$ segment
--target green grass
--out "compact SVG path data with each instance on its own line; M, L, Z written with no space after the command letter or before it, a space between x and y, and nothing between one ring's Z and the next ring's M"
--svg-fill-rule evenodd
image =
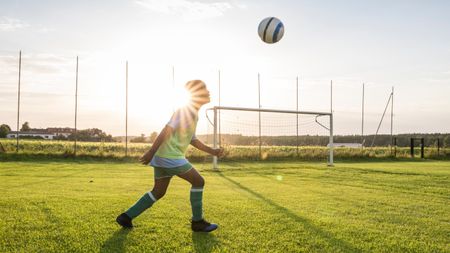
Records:
M261 155L263 160L275 161L280 160L287 160L324 161L327 159L329 152L327 147L319 146L301 146L298 153L296 146L262 146L262 150ZM70 141L36 140L25 140L20 140L19 151L19 155L34 155L60 157L66 157L73 155L74 143ZM125 155L125 143L85 142L77 142L77 155L84 157L97 157L117 159L122 159ZM361 149L359 148L346 148L336 147L334 150L334 155L336 159L355 159L392 158L393 154L390 147L377 147ZM260 159L259 146L235 146L225 145L226 155L223 159L230 161L241 161L256 160ZM441 148L439 154L436 147L425 147L425 158L450 160L450 148ZM133 143L128 143L128 157L138 158L150 148L151 144ZM0 141L8 154L16 154L16 140L12 139L0 139ZM206 154L190 146L187 151L187 155L191 160L198 161L203 161ZM410 149L406 147L397 147L396 158L410 158ZM420 157L420 148L415 148L415 157Z
M190 231L189 185L180 179L174 177L166 196L134 221L136 227L132 230L121 230L114 221L115 217L136 201L142 194L151 188L153 172L151 168L130 163L85 161L77 162L60 159L53 161L43 160L20 162L0 162L0 252L233 252L450 252L450 161L338 163L335 167L327 167L321 163L268 162L262 163L223 163L220 172L211 171L209 164L196 164L206 180L204 203L206 217L220 225L220 229L210 234L195 234Z

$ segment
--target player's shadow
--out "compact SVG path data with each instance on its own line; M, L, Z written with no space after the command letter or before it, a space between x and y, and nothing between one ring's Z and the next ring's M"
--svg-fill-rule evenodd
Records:
M126 252L126 250L124 244L127 236L131 230L132 229L124 229L122 228L113 233L110 238L108 238L101 247L100 252L103 253L118 252L118 253L122 252Z
M215 247L219 242L215 235L211 233L193 232L192 233L192 239L194 250L194 252L212 252Z
M288 209L280 205L247 187L236 181L226 176L221 172L217 174L229 182L235 185L241 189L251 194L260 200L265 202L279 213L284 215L289 218L303 225L305 229L318 236L326 240L331 248L336 248L335 252L339 251L344 252L361 252L361 250L355 247L349 243L340 239L336 238L333 234L313 224L309 219L299 216Z

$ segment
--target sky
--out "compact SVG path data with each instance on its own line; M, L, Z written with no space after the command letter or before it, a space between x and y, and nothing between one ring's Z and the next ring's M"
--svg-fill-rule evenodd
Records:
M22 50L20 125L27 120L32 127L73 127L74 121L76 56L79 57L78 129L97 127L116 136L125 135L125 63L129 62L129 134L138 135L160 130L169 119L176 105L174 91L181 89L188 80L203 79L211 91L212 101L207 107L218 105L219 91L218 87L220 70L221 105L258 108L258 73L260 74L261 108L296 110L296 77L299 79L299 111L330 111L330 83L333 79L333 106L335 134L361 134L361 122L362 84L365 83L365 134L375 133L392 88L394 86L394 133L450 132L450 1L391 1L330 1L236 1L169 0L47 1L4 0L0 2L0 121L16 129L18 68L18 51ZM260 20L270 16L278 17L285 25L284 37L277 44L265 44L258 37L257 30ZM276 132L276 123L287 120L268 115L264 123L270 131ZM199 132L210 132L204 108L200 111ZM390 133L390 109L381 126L380 133ZM311 134L322 131L318 125L309 124L310 129L300 129ZM245 122L242 116L229 120ZM242 122L242 128L251 127Z

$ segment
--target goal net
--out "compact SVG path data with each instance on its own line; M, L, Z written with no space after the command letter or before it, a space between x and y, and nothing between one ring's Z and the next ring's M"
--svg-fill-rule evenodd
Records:
M231 107L217 106L212 108L207 109L207 118L211 127L208 131L208 138L214 147L224 147L226 151L224 157L220 160L227 161L266 160L297 159L303 159L326 160L329 166L333 164L333 118L331 113L327 112L293 111L288 110L266 109ZM213 159L213 167L218 168L218 160L216 156Z

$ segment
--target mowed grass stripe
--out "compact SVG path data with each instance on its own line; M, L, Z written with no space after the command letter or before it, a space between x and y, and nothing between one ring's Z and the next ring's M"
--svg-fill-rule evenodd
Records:
M449 181L449 177L445 173L445 166L440 164L448 164L448 162L439 162L433 163L433 169L429 169L430 164L424 163L412 163L392 162L390 163L377 163L380 168L359 168L357 164L338 164L334 167L329 168L319 163L315 166L305 165L301 163L297 165L299 167L288 167L293 165L290 163L284 166L280 163L273 164L270 169L264 170L259 170L252 167L245 169L245 165L238 168L239 173L243 172L260 176L266 176L276 180L276 176L281 176L287 183L290 177L294 178L292 185L303 187L299 182L311 181L315 183L328 184L323 187L341 186L354 187L360 190L389 191L400 193L408 193L414 195L422 195L439 198L450 199L445 183ZM221 168L227 171L227 173L233 173L233 166L226 166ZM397 164L403 164L408 169L401 168L402 172ZM411 168L420 172L410 172ZM425 169L421 168L425 164Z
M204 202L206 217L222 226L212 234L193 234L189 227L190 212L189 197L189 184L179 179L174 179L165 198L135 220L136 228L131 231L121 230L114 222L115 216L137 200L143 193L151 188L153 174L150 168L131 163L95 162L63 162L38 161L34 162L0 162L1 197L0 210L5 215L0 219L0 252L24 251L67 252L147 252L151 251L202 252L218 251L223 252L254 251L290 252L447 252L449 247L450 222L449 215L449 162L340 163L331 169L320 163L269 162L265 163L223 163L219 172L212 171L206 164L197 164L207 181Z
M390 202L389 199L384 199L378 200L375 198L370 199L358 198L351 196L351 192L344 193L343 191L337 193L343 197L338 200L344 202L351 202L349 206L354 207L371 208L371 211L378 211L379 214L383 214L383 210L378 209L386 209L385 212L396 212L393 216L398 216L398 217L392 217L391 220L399 219L399 217L403 217L405 213L412 212L422 212L419 210L426 210L427 203L420 205L414 205L414 201L418 199L411 199L410 196L397 196L401 200L405 200L407 206L413 204L409 209L405 210L399 202L393 203ZM378 189L379 193L373 196L376 196L380 194L385 195L385 198L391 198L389 192L383 193L381 189ZM437 213L439 215L445 215L445 210L441 210L438 208L436 209L442 211ZM419 227L415 231L421 233L421 228ZM322 177L327 181L330 177L330 176L326 177ZM330 193L330 197L335 197L333 193ZM329 205L331 201L328 198L327 204ZM356 219L360 219L360 214L357 215ZM314 190L306 189L306 191L312 192ZM401 222L408 222L408 219L405 219ZM385 235L381 233L379 237L384 237ZM300 197L301 201L304 201L304 198ZM448 202L444 203L438 203L441 204L448 204ZM374 216L375 221L378 217ZM301 175L301 172L297 173Z

